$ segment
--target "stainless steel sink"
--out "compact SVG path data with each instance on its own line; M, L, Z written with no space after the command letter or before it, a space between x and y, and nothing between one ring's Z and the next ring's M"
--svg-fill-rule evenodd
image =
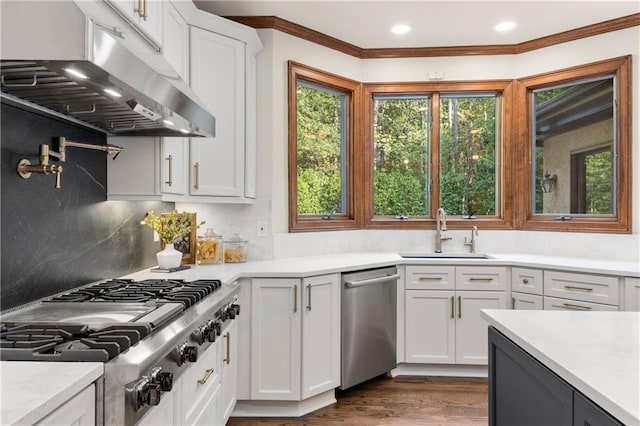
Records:
M409 259L492 259L493 257L486 254L476 253L433 253L419 254L421 253L413 254L404 254L400 253L401 257Z

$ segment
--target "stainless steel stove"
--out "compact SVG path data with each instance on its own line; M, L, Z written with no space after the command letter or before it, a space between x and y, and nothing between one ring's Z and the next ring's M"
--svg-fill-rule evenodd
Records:
M219 337L226 322L234 319L241 312L238 300L239 286L222 286L219 280L200 280L194 281L155 279L139 281L117 279L91 285L58 295L21 309L0 316L0 359L6 361L50 361L105 362L104 388L97 393L104 396L98 409L98 423L108 425L132 425L138 422L147 411L160 402L161 395L172 390L174 380L182 374L189 363L196 363L200 354Z

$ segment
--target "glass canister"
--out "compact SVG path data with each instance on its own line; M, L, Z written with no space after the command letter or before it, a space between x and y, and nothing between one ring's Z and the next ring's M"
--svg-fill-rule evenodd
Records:
M247 261L247 246L248 242L247 240L243 240L239 234L234 234L232 238L224 241L224 263L241 263Z
M197 242L197 264L219 264L223 262L223 237L220 235L215 233L212 228L208 228L204 235L198 237Z

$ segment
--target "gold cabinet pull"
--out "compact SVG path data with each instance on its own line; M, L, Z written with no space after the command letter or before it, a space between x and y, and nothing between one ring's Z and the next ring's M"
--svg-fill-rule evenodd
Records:
M294 285L294 303L293 312L296 313L297 313L297 285Z
M442 279L442 277L419 277L419 281L441 281Z
M483 281L487 282L489 281L493 281L493 278L489 277L471 277L470 276L469 281Z
M563 303L563 306L568 309L585 310L591 310L592 308L588 306L576 305L578 304Z
M227 364L227 365L230 364L230 332L227 332L224 336L226 340L226 356L223 360L223 362Z
M455 312L454 314L455 309L454 298L455 300L454 296L451 296L451 318L454 319L455 317Z
M461 301L461 296L458 296L458 318L461 318L462 314Z
M593 288L579 286L569 285L564 285L564 287L565 289L574 290L589 291L587 292L593 291Z
M308 295L308 301L307 310L310 311L311 311L311 284L309 284L307 285Z
M528 278L527 280L526 278L522 280L523 284L528 284L529 280L528 282Z
M143 0L143 20L145 20L146 21L148 16L147 9L147 0Z
M198 190L199 188L199 162L197 162L194 164L195 174L195 178L194 189Z
M516 298L514 297L512 297L512 309L516 309Z
M172 174L172 163L173 159L172 155L168 155L166 158L166 159L168 162L168 179L165 183L170 187L171 187L173 183Z
M197 380L197 383L204 385L212 374L213 374L214 370L213 368L210 368L205 370L205 376L201 379Z
M134 10L138 15L138 17L143 17L144 15L144 11L143 0L138 0L138 6Z

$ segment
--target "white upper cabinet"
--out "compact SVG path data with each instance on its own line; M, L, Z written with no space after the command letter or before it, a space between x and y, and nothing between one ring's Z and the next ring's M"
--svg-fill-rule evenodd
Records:
M111 7L118 10L126 20L133 24L137 29L141 31L147 36L157 43L162 42L163 10L163 0L105 0L105 3Z
M162 52L164 57L182 80L189 84L189 27L184 19L170 1L163 6Z
M216 134L214 138L191 138L191 162L192 174L190 194L200 196L240 197L244 195L245 149L245 77L244 66L245 62L244 43L200 28L191 27L191 87L216 119Z

